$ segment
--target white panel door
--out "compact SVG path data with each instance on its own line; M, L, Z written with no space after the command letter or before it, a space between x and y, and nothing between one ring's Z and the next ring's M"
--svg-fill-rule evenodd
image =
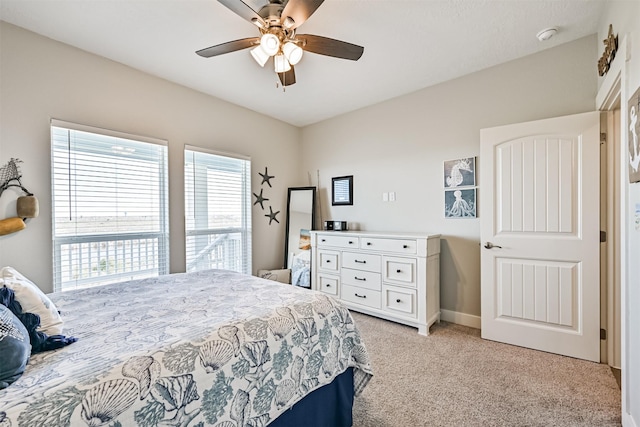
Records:
M599 245L599 113L594 112L481 130L480 212L481 226L481 292L482 302L481 321L483 338L598 362L600 358Z

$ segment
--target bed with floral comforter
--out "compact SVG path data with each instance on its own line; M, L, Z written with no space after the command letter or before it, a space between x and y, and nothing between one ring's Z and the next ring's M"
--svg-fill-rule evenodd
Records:
M194 426L214 425L220 427L265 426L310 392L332 382L335 377L352 367L356 396L365 387L372 373L368 354L349 312L335 300L320 293L228 271L211 270L203 272L177 274L49 295L60 311L65 322L64 334L80 338L76 343L61 349L32 356L24 375L9 387L0 391L0 426Z

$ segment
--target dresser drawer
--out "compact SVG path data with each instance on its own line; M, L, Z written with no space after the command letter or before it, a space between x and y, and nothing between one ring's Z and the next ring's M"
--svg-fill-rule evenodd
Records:
M384 256L383 259L383 280L386 282L390 282L415 287L417 282L416 274L417 260L409 258L390 257Z
M334 276L318 274L318 278L319 284L318 290L330 294L337 296L339 288L340 280L339 276Z
M416 301L416 293L414 290L391 287L385 287L383 289L383 309L389 311L408 316L415 317L417 316Z
M349 268L380 273L381 271L381 256L379 255L348 252L342 252L342 268Z
M318 247L324 247L329 246L333 247L348 248L350 247L357 248L359 247L359 239L360 238L346 235L332 234L319 234L317 237L317 243Z
M349 285L343 285L342 288L341 299L350 302L374 308L380 309L381 305L381 292Z
M414 239L398 239L372 238L362 237L360 240L360 245L361 249L374 250L402 254L417 254L417 241Z
M340 252L335 251L323 250L318 250L318 269L321 270L337 273L340 267Z
M345 268L341 269L341 280L342 284L352 285L364 288L380 291L381 289L381 274L372 272L363 271Z

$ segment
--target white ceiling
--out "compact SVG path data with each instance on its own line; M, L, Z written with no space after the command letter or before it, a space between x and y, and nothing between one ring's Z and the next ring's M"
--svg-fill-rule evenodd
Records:
M363 57L357 62L307 53L296 67L297 83L283 90L276 87L277 77L268 63L263 70L253 60L248 49L206 59L195 55L196 50L228 41L260 35L257 28L214 0L1 0L0 19L51 38L298 126L303 126L395 97L595 33L605 0L326 0L298 30L299 34L314 34L350 42L365 47ZM551 25L559 28L558 35L545 42L538 42L535 33Z

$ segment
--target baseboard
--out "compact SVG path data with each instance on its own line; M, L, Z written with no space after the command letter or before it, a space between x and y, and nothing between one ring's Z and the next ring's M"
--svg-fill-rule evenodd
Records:
M610 369L615 379L620 390L621 390L621 370L622 369L611 366L609 366Z
M631 415L623 412L622 417L622 426L625 427L638 427Z
M479 329L481 328L481 320L480 316L476 316L454 311L446 310L441 308L441 320L448 322Z

